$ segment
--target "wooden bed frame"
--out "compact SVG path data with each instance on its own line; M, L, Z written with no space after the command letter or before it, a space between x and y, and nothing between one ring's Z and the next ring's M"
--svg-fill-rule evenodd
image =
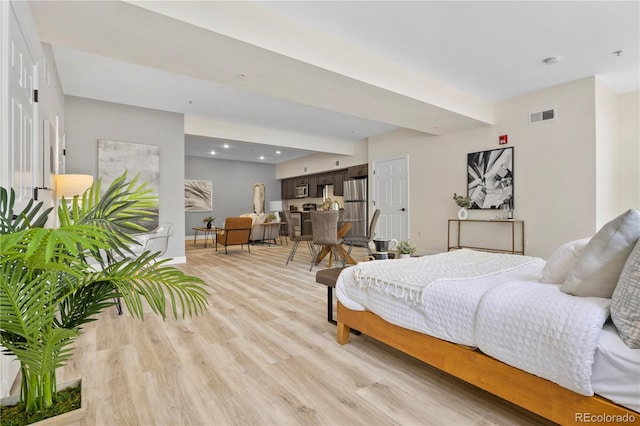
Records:
M422 361L532 412L562 425L571 424L595 423L598 418L605 420L601 424L640 424L640 413L615 404L598 396L589 397L577 394L552 382L503 363L476 350L449 342L391 324L369 311L352 311L338 302L337 317L337 340L339 344L348 344L350 328L359 330L363 334L369 336Z

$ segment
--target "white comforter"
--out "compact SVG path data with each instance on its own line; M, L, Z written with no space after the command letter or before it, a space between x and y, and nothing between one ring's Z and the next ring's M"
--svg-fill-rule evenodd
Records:
M336 294L341 303L351 310L370 310L387 321L409 329L468 346L475 346L474 327L476 312L479 302L487 290L503 283L515 280L534 280L539 278L544 261L538 258L488 253L469 250L458 250L452 252L410 259L367 262L345 269L338 279L336 286Z
M558 285L513 281L493 288L487 291L478 307L475 326L477 347L485 353L515 367L544 378L583 395L593 395L591 381L592 367L601 329L609 314L610 299L571 296L560 291Z

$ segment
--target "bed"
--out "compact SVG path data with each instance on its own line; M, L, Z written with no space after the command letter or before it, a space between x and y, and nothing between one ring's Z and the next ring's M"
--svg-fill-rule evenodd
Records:
M546 262L539 258L463 250L418 258L369 262L345 269L338 278L336 289L338 300L338 342L346 345L352 328L559 424L610 422L640 423L640 349L625 342L636 339L638 283L640 259L640 212L631 210L608 224L592 238L571 242L560 247ZM636 305L631 310L630 335L622 322L612 323L613 302L617 311L630 313L618 307L620 297L612 297L622 286L623 276L629 276ZM616 276L615 283L603 276ZM608 282L603 291L601 282Z

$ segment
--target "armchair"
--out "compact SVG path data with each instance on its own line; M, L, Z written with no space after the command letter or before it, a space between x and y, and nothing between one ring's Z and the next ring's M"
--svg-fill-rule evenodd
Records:
M241 245L241 250L245 243L246 244L250 253L249 239L252 228L252 219L249 217L231 217L226 219L223 227L216 237L216 252L217 250L217 244L222 244L225 248L225 254L228 254L227 246L232 245Z

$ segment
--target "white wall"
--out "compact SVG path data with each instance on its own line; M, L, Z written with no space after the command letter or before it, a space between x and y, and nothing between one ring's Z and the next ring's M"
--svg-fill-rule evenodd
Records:
M462 193L466 192L466 153L498 148L498 135L509 134L509 147L514 147L515 201L515 217L526 222L527 254L546 258L562 242L591 235L597 230L596 155L595 78L587 78L497 103L495 107L495 125L465 132L442 136L431 136L405 130L401 130L370 138L369 162L405 154L409 155L410 207L409 237L422 249L428 251L445 251L447 242L447 219L455 217L457 209L451 197L454 192ZM528 113L557 107L558 119L533 125L528 125ZM470 211L470 218L480 218L496 215L497 211Z
M633 208L640 209L640 104L640 91L635 91L617 96L618 106L618 137L619 143L618 148L618 176L617 181L619 182L618 211L624 211L629 208Z
M185 231L184 198L185 161L184 142L184 122L183 115L179 114L124 105L82 98L67 96L65 104L65 114L67 137L67 148L66 169L67 173L91 174L98 179L97 166L98 153L96 140L103 139L160 146L160 189L159 222L173 222L175 237L170 239L166 256L178 261L185 261L184 239Z
M359 142L352 143L353 151L353 155L321 154L315 154L284 162L276 165L276 179L282 179L290 177L299 176L346 168L348 167L367 163L368 157L368 140L363 140ZM340 163L336 166L336 161Z
M618 163L619 157L618 120L618 104L616 96L606 85L596 78L595 80L596 140L596 224L598 229L612 218L624 212L618 210L620 192L617 184L619 167Z

